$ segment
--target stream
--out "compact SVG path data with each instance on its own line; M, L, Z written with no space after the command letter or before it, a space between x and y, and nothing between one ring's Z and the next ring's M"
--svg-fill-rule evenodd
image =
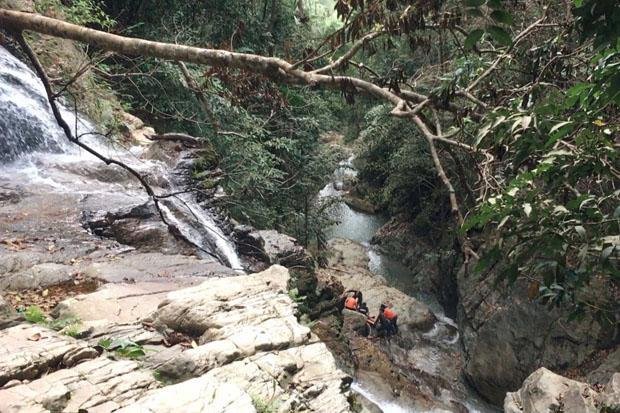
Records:
M371 240L379 228L389 220L378 214L370 214L354 210L340 199L347 193L347 188L356 178L357 172L353 166L354 155L342 161L334 172L331 181L319 192L319 202L332 198L333 204L328 211L336 223L326 230L326 239L342 238L354 241L364 246L368 256L368 268L372 273L385 279L388 285L401 291L426 304L433 312L438 320L430 331L422 335L430 342L435 342L438 347L448 347L457 352L461 352L458 328L455 322L444 314L443 308L432 295L419 292L414 288L414 274L396 259L387 255L371 244ZM351 388L379 407L384 413L423 412L446 412L446 410L421 410L415 406L401 404L400 400L388 394L380 394L371 383L365 383L363 378L354 381ZM469 413L488 413L497 411L479 399L473 390L468 390L467 400L459 400ZM441 368L441 351L434 352L432 349L425 354L424 360L419 360L419 365L424 365L428 371L436 371ZM370 309L372 314L376 309Z

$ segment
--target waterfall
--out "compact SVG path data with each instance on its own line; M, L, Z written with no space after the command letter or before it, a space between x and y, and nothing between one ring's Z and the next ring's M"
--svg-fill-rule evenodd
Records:
M43 85L33 72L4 48L0 48L0 173L21 178L26 184L34 182L44 185L52 191L85 194L104 191L111 193L124 192L129 199L145 201L145 195L132 179L115 178L122 175L112 169L104 170L113 178L94 180L82 172L102 167L102 162L69 142L53 116ZM242 265L232 242L218 226L213 216L198 205L192 194L183 194L162 200L161 205L166 218L189 240L200 249L218 257L221 262L238 271L242 271ZM166 174L167 168L160 161L139 158L142 149L116 148L100 139L92 137L82 139L105 155L119 159L145 175L151 174L155 181L164 181L167 187L157 192L176 192L180 190ZM97 130L94 125L65 106L60 105L61 114L70 126L75 126L77 135Z

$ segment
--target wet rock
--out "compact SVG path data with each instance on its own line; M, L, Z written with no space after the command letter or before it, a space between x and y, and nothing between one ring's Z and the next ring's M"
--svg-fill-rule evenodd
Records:
M367 318L364 314L354 311L344 309L342 313L343 317L343 330L347 336L354 334L365 335L366 329L366 324Z
M456 274L460 266L461 257L459 253L449 249L450 241L445 248L438 248L436 239L434 245L424 238L420 236L415 224L410 218L403 216L397 216L392 218L378 230L371 240L371 244L379 246L379 250L390 256L395 257L406 266L411 273L412 280L411 285L415 290L426 293L432 292L444 309L448 317L456 318L458 297L456 281Z
M373 204L369 201L353 195L351 194L345 194L342 199L345 203L351 208L357 211L363 212L369 214L375 214L380 211L377 206Z
M169 231L168 226L163 223L155 206L151 202L134 206L124 207L118 210L108 212L104 211L85 211L82 215L83 227L96 235L112 239L126 245L130 245L146 252L181 253L190 254L195 251L187 244L179 240Z
M63 336L52 330L36 325L23 324L5 329L0 331L0 386L12 380L34 379L45 373L56 368L72 366L82 360L98 356L97 352L86 344L67 336Z
M358 410L362 413L384 413L382 409L370 400L364 396L360 394L354 394L354 402L359 406Z
M596 392L589 387L589 385L565 378L550 371L545 368L540 368L529 376L518 391L507 394L504 403L504 409L506 413L544 413L560 411L567 413L595 413L599 411L595 405Z
M154 129L146 126L142 120L137 117L125 112L122 112L122 120L120 124L120 130L123 135L133 143L141 145L150 145L154 142L148 137L155 134Z
M328 242L333 254L329 261L329 268L337 271L326 271L337 278L346 289L359 290L363 292L363 298L370 310L371 314L376 314L382 303L391 303L398 314L398 323L401 329L406 329L425 331L429 330L434 325L436 318L429 308L423 303L388 285L385 280L372 274L368 269L368 257L363 246L351 240L339 239L333 239Z
M26 412L43 412L48 411L61 412L76 412L80 411L99 412L112 412L124 406L131 405L149 390L159 386L151 372L139 370L138 363L126 360L116 361L102 357L79 364L71 369L59 370L26 384L22 384L6 389L0 389L0 411L9 413Z
M257 230L250 226L246 225L236 225L233 230L233 235L239 254L246 256L253 257L266 262L269 262L269 258L265 251L265 242Z
M322 339L328 341L343 360L345 365L355 365L357 381L363 382L387 400L399 394L397 405L414 406L421 411L464 411L460 401L470 400L472 396L461 377L463 363L458 344L458 332L449 319L438 319L427 305L388 285L385 280L369 271L367 250L358 243L343 239L331 239L329 243L331 254L327 268L318 270L319 283L328 283L331 278L341 283L345 290L360 290L370 310L370 315L377 315L381 303L391 303L398 315L399 334L388 338L368 338L364 336L366 318L362 314L346 310L342 311L342 327L334 326L338 333L333 337L323 329L315 329ZM344 351L341 344L344 340L346 347Z
M24 196L22 191L18 190L15 190L8 189L4 190L0 190L0 205L7 204L15 204L20 202Z

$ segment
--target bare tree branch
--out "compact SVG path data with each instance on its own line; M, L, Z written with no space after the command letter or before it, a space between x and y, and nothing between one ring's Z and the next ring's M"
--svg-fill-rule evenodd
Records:
M356 55L360 48L364 46L369 42L374 39L386 33L385 31L378 31L376 32L372 32L364 36L355 42L348 51L344 53L341 57L329 64L312 72L318 74L332 71L341 67L347 64L350 59Z

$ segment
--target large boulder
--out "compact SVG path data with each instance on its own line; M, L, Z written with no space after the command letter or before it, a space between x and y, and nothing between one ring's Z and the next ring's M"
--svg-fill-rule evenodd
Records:
M556 374L545 368L540 368L529 376L518 391L506 394L503 410L507 413L549 413L553 412L576 413L596 413L600 410L596 406L597 393L588 384L575 381Z
M238 252L246 258L246 264L253 270L262 270L265 264L270 265L275 264L290 268L297 268L314 269L314 259L298 241L294 238L274 230L259 230L247 225L236 225L233 230L233 238L237 246ZM262 265L257 265L256 261L262 263Z
M190 245L180 240L171 233L167 225L163 223L153 203L148 203L124 207L111 211L85 211L82 215L83 227L96 235L113 239L123 244L133 246L144 252L154 252L192 254L194 250Z
M313 267L313 259L301 245L295 239L291 237L273 230L261 230L257 232L264 241L265 254L269 257L270 264L278 264L287 267Z

